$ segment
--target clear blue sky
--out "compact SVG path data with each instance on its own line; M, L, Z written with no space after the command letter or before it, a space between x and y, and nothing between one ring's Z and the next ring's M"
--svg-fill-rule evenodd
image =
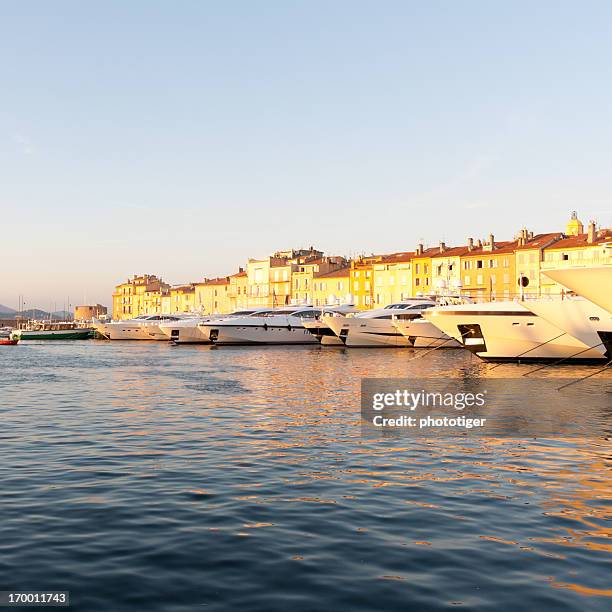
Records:
M134 272L158 273L172 283L231 273L247 258L290 247L312 245L344 255L413 249L417 241L463 244L468 236L510 238L523 224L536 232L562 230L571 210L609 226L612 216L612 6L611 2L367 1L107 1L103 2L0 0L0 189L2 277L0 303L15 306L21 293L30 305L89 301L109 304L112 286Z

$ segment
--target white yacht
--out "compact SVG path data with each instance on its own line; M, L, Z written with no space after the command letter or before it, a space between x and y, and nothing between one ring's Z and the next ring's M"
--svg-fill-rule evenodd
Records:
M593 348L533 312L522 303L510 301L501 301L481 304L469 304L438 307L425 312L424 317L445 333L459 341L466 348L485 361L502 361L519 362L567 360L567 362L596 362L603 359L601 351Z
M303 326L318 340L321 345L332 346L344 346L344 344L326 323L326 316L339 317L344 317L350 314L361 312L353 305L349 304L338 306L327 306L322 308L321 316L313 318L303 319Z
M382 308L361 312L353 316L339 317L326 316L322 318L346 347L414 347L414 341L409 337L402 334L393 324L394 315L402 314L416 318L421 316L424 311L435 306L435 302L429 298L413 298L397 303L391 304Z
M420 316L412 317L410 312L408 316L401 314L394 315L392 322L394 327L404 336L408 338L414 348L431 348L435 347L446 348L460 348L462 345L456 340L449 336L434 325L429 321Z
M603 308L581 297L567 297L563 299L545 299L529 300L522 303L527 309L584 343L587 347L591 347L601 353L603 357L612 358L612 314Z
M269 344L315 344L319 341L304 326L304 321L321 315L321 310L313 307L301 307L293 306L254 312L244 316L231 316L201 324L212 343L222 345Z
M608 265L581 267L573 267L554 269L543 271L545 275L602 308L612 313L612 265Z
M178 344L211 344L209 323L251 315L258 313L266 313L272 310L268 308L266 309L248 309L237 311L228 315L213 315L206 317L201 317L183 321L169 322L160 325L160 331L165 335L166 339Z
M112 340L167 340L167 338L160 335L159 330L163 323L169 321L178 321L194 315L142 315L128 320L112 321L104 323L95 323L95 329L104 336ZM150 329L154 332L150 334Z

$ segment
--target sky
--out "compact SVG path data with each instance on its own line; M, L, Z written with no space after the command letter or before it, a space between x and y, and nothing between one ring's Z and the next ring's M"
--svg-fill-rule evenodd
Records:
M523 225L536 232L562 231L573 209L586 224L591 217L609 228L612 217L612 2L538 2L342 0L120 1L0 1L0 254L2 265L0 304L17 307L20 295L30 307L85 303L111 304L112 287L135 273L159 274L170 284L234 273L248 258L312 244L330 254L351 255L413 250L417 243L464 245L468 236L510 239Z

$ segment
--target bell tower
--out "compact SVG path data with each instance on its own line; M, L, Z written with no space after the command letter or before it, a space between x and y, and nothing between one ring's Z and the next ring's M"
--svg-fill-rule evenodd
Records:
M571 236L575 236L584 233L584 228L582 222L578 219L576 211L572 211L571 217L566 226L566 235Z

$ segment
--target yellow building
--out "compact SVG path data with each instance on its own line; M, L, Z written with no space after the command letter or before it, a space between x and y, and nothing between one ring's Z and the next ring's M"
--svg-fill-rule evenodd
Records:
M144 275L136 275L124 283L117 285L112 296L113 302L113 319L118 320L130 319L146 313L146 309L151 307L152 294L161 293L169 288L169 285L156 276L146 274Z
M156 314L162 314L162 295L168 291L166 288L157 290L149 291L145 291L142 300L142 310L141 314L151 315Z
M373 264L381 260L383 255L372 255L370 256L362 256L350 262L350 291L353 297L353 302L358 309L366 310L372 308L374 291L373 278Z
M547 269L581 266L596 266L606 264L612 264L612 229L606 228L597 230L595 222L591 221L588 226L587 232L565 237L555 242L543 249L543 259L540 265L540 286L543 294L560 294L566 291L563 287L552 281L544 274Z
M469 238L466 246L451 247L447 247L445 243L441 242L437 254L432 255L431 260L431 289L434 294L441 295L453 295L461 292L462 283L461 272L461 257L470 253L474 248L474 242L472 238Z
M539 234L535 235L526 229L522 229L519 233L517 239L518 243L515 249L515 291L521 293L520 283L523 283L523 295L526 297L535 297L542 295L541 281L542 277L541 270L541 265L544 258L544 249L564 238L564 234L560 232Z
M197 311L195 296L195 285L191 283L189 284L174 286L170 288L170 314L185 313L192 313Z
M249 307L248 294L248 277L247 272L240 267L239 272L229 277L228 299L229 299L230 312L245 309Z
M492 233L487 242L480 241L467 253L460 258L462 278L462 293L468 295L478 301L490 301L514 298L519 292L515 271L515 250L518 245L518 241L495 242Z
M337 270L346 267L346 260L341 257L330 257L318 258L308 258L302 259L293 266L292 279L293 286L291 300L294 304L312 304L314 299L314 280L316 274L323 274Z
M412 294L412 260L415 254L414 252L404 252L383 256L377 261L372 262L373 307L380 307L409 298Z
M312 302L314 306L338 305L350 302L352 299L350 292L350 268L346 266L329 272L318 272L314 274L312 285Z
M233 309L230 297L230 277L217 277L219 278L206 279L202 282L195 285L195 302L199 311L209 314L224 314L232 312Z
M282 306L290 303L292 294L292 273L296 266L296 264L287 259L281 258L274 258L271 262L269 276L272 306Z
M432 265L431 258L440 254L440 248L432 248L424 249L422 244L418 244L415 254L412 260L412 296L423 295L427 295L432 293Z
M294 292L293 274L306 262L321 259L324 254L310 246L310 249L301 249L277 252L264 259L250 259L247 264L249 306L270 307L280 306L292 302L297 302Z
M247 263L248 300L250 305L258 307L268 307L273 305L270 290L270 257L261 260L255 259L249 259Z
M172 301L169 288L168 290L163 291L161 295L161 314L172 314Z

